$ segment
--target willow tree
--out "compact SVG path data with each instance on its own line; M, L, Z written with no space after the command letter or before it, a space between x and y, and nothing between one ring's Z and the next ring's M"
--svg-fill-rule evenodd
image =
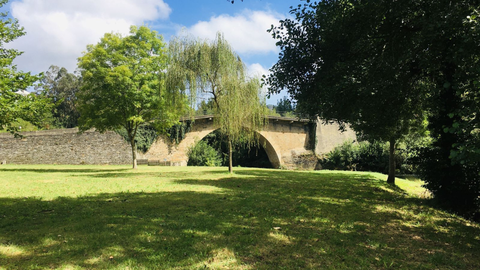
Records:
M225 137L229 147L229 171L232 172L232 152L233 146L241 141L250 145L260 142L257 131L265 125L266 108L260 97L261 84L259 78L248 78L246 66L220 33L213 42L205 40L197 40L186 37L178 37L171 40L169 45L170 55L170 65L167 72L167 87L189 94L191 103L193 106L198 95L210 95L214 104L214 123Z

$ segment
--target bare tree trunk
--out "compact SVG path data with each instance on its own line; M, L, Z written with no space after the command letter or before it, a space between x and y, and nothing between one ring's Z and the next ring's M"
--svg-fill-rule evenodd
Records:
M396 167L395 158L395 146L396 142L395 138L391 137L389 141L389 171L387 181L388 184L395 185L395 171Z
M229 151L229 173L233 173L233 169L232 154L232 143L230 139L228 139Z
M133 169L137 169L137 162L136 151L136 147L134 139L133 138L131 139L130 140L132 151L133 165Z

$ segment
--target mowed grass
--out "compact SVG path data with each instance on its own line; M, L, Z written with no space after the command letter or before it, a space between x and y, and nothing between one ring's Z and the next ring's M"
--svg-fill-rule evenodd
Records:
M426 194L418 181L396 180L401 188L392 188L385 183L383 175L364 173L322 171L310 172L237 168L232 176L223 168L165 167L140 166L135 172L127 166L29 166L7 165L0 167L0 269L446 269L480 269L480 226L431 207L422 196Z

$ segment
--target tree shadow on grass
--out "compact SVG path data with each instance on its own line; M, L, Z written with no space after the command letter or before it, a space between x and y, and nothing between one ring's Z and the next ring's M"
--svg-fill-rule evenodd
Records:
M478 256L480 230L478 226L471 226L422 204L420 200L406 197L384 188L383 183L361 176L293 172L271 173L253 169L215 180L175 180L181 184L204 185L220 188L223 192L209 193L192 192L124 193L104 194L74 198L59 198L48 202L33 198L0 199L0 265L9 269L76 267L88 269L121 269L130 268L163 269L231 268L238 269L326 269L330 268L383 269L390 266L396 269L450 269L455 268L474 269L480 267Z
M224 171L214 170L205 170L195 171L194 174L187 170L185 171L171 171L167 170L163 171L154 171L148 172L139 170L137 171L130 169L125 170L111 171L98 171L98 173L92 174L88 177L95 178L118 178L141 177L159 177L167 179L187 179L189 178L196 179L205 175L210 177L213 175L218 177L223 176L229 176L228 170ZM82 172L77 174L73 174L72 176L82 176Z
M133 170L131 169L124 168L106 169L94 169L80 168L82 167L76 168L67 169L63 168L59 169L53 168L44 169L34 168L1 168L0 166L0 172L4 171L7 172L24 172L45 173L88 173L107 172L112 171L119 172Z

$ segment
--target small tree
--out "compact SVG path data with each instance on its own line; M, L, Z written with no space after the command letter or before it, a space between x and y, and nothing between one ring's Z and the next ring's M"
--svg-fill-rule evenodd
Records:
M261 102L260 95L261 84L259 78L247 78L245 65L220 33L213 42L195 40L186 38L175 38L170 43L171 65L168 70L167 81L168 87L178 89L184 92L189 92L192 104L195 101L197 94L211 94L214 104L214 121L224 135L229 145L229 171L232 172L232 146L241 139L253 143L258 142L255 131L265 125L266 106Z
M45 118L48 118L50 109L53 105L50 100L44 98L44 96L32 94L24 95L18 93L19 90L24 90L33 85L40 77L32 75L18 70L13 64L13 60L23 53L15 49L6 49L4 45L25 34L24 30L19 25L17 19L7 18L9 13L0 13L0 102L0 129L3 128L15 135L18 136L19 127L15 123L20 119L26 120L38 126L42 125ZM7 0L0 0L0 9L9 1Z
M152 122L159 129L164 129L174 124L184 112L186 102L179 92L169 91L174 89L165 89L164 72L167 66L167 58L164 43L161 36L155 31L151 31L148 27L143 26L138 28L132 25L129 36L124 37L119 34L107 33L97 45L87 45L87 52L80 58L78 63L83 79L83 84L79 92L80 130L84 131L94 127L101 132L122 128L126 130L132 150L133 168L137 168L135 139L138 127L145 122Z

